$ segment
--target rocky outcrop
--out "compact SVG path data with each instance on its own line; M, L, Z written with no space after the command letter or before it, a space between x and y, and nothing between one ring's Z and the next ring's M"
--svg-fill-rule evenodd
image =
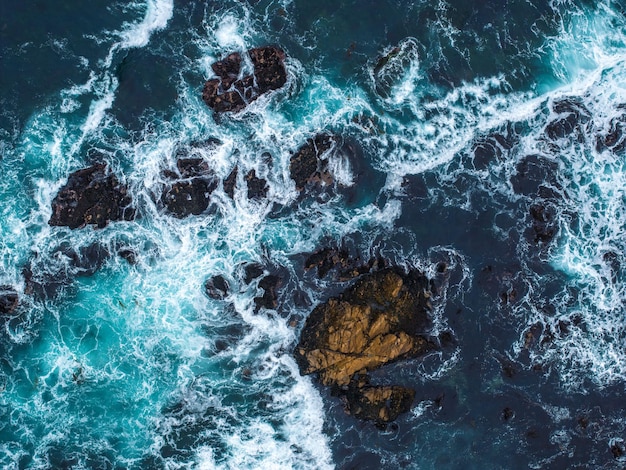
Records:
M182 218L192 215L198 215L205 211L209 206L211 194L216 187L217 183L213 175L206 162L201 158L182 158L177 161L177 166L178 172L168 170L163 172L165 177L171 180L177 180L170 184L166 185L161 200L168 212L178 218Z
M245 178L247 186L247 194L249 199L262 199L266 197L269 190L269 186L267 185L267 181L263 178L257 177L254 169L251 169Z
M205 290L208 296L213 299L219 300L223 300L228 295L230 290L230 286L228 282L225 277L221 275L217 275L209 279L205 283Z
M424 336L429 326L430 295L428 279L415 269L406 273L398 268L386 268L362 277L342 294L316 307L307 319L294 354L302 374L317 374L320 382L337 390L347 404L347 409L355 416L383 423L393 420L400 413L409 409L413 396L410 390L398 386L378 387L370 385L365 374L392 362L423 355L435 346Z
M326 134L319 134L312 138L308 139L306 143L301 147L297 151L290 159L290 176L295 182L297 191L302 191L309 184L316 183L331 184L333 180L327 166L327 160L323 156L333 146L333 138Z
M72 229L83 227L88 224L95 225L100 228L105 227L109 221L124 220L133 220L136 211L131 207L131 200L126 186L120 184L115 175L111 173L106 164L96 164L90 167L76 171L70 175L67 182L60 190L52 202L52 215L48 223L52 226L66 226Z
M409 388L401 386L374 386L370 385L367 376L359 376L351 382L342 398L344 400L346 411L350 414L360 419L385 423L393 421L401 414L409 411L415 396L415 391Z
M241 76L243 57L238 53L232 53L225 58L213 64L212 68L217 78L209 79L204 85L202 97L205 103L216 112L238 112L262 95L270 91L278 89L285 85L287 78L287 72L284 64L285 54L281 49L275 47L268 46L250 49L247 53L253 66L252 74Z
M228 176L224 179L223 184L223 188L225 193L232 199L234 198L234 192L236 184L238 172L238 166L235 166Z
M323 278L331 271L335 271L337 280L342 281L350 280L374 270L382 269L387 265L383 257L373 257L366 264L358 257L351 256L348 250L339 248L330 247L326 247L310 254L305 261L304 266L306 271L317 267L317 272L319 279Z
M0 315L11 315L16 309L18 305L19 301L19 296L17 292L13 287L5 285L1 285L0 288Z

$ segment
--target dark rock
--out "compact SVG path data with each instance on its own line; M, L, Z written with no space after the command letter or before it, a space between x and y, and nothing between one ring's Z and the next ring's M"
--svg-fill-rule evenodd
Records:
M530 214L532 221L532 227L535 243L548 243L555 237L558 232L557 209L551 204L538 202L530 206Z
M238 171L238 167L236 165L223 182L224 191L232 200L234 197L234 193Z
M590 113L581 102L573 99L564 99L553 102L553 111L559 115L559 117L547 125L545 131L547 136L552 140L558 140L576 133L582 134L580 127L588 122L590 118Z
M264 269L262 265L258 263L249 263L244 266L244 283L249 284L255 279L259 278L260 276L264 274Z
M121 257L127 261L130 265L136 265L137 263L137 255L136 251L131 248L123 247L125 248L120 248L117 253Z
M387 268L364 276L337 298L333 298L315 308L308 317L294 354L303 374L318 373L322 383L326 385L347 385L355 373L364 370L374 370L390 362L407 357L417 357L432 347L422 334L429 323L430 298L428 279L417 271L411 271L407 274L396 268Z
M230 287L228 281L222 275L218 275L208 279L205 283L205 290L208 296L213 299L222 300L229 294Z
M180 158L177 162L177 167L179 171L182 178L190 178L200 176L213 175L207 163L204 159L200 158Z
M280 287L282 283L280 277L271 274L261 279L258 286L264 290L264 292L262 296L254 298L255 305L257 310L261 308L270 309L276 309L278 302L278 295L277 291Z
M304 269L309 270L316 267L319 279L324 277L332 270L336 271L338 280L343 281L350 280L374 270L381 269L386 266L386 261L382 258L371 258L368 263L363 263L359 257L352 256L347 249L327 247L312 253L305 261Z
M68 244L63 244L57 249L53 253L63 254L68 260L68 265L71 269L73 275L82 276L91 276L101 267L110 256L109 250L103 245L99 243L95 243L90 245L81 247L76 249Z
M394 421L399 415L409 411L413 402L415 395L415 391L409 388L400 386L375 386L369 385L369 381L365 376L361 376L351 381L346 392L342 397L346 407L346 411L357 418L383 424Z
M68 181L61 189L52 202L52 209L53 213L48 223L52 226L67 226L72 229L82 227L88 224L93 224L100 228L105 227L109 221L124 220L133 220L136 211L131 207L131 200L127 193L127 188L119 183L114 174L110 172L105 164L96 164L91 167L76 171L69 176Z
M609 130L604 134L599 134L596 139L596 150L599 152L608 149L615 153L623 151L626 147L626 115L622 115L617 118L613 118L610 122Z
M508 407L506 407L502 412L502 418L504 421L508 421L509 420L514 416L514 413L512 409Z
M474 167L478 169L484 169L495 160L501 159L505 153L511 149L514 143L515 139L509 131L506 136L498 133L491 134L479 140L474 144L473 151L474 156L473 157Z
M517 194L534 195L538 193L541 187L550 186L558 187L557 175L558 171L558 164L554 161L546 157L539 155L527 155L516 165L517 174L511 177L511 182L514 190Z
M262 178L258 178L254 169L247 174L245 178L247 185L247 193L249 199L261 199L266 197L269 189L268 185L266 180Z
M306 143L291 157L290 164L290 172L291 178L295 181L297 190L301 191L310 183L323 183L328 184L332 182L332 177L327 168L327 160L321 158L332 146L334 141L332 137L326 134L319 134L312 138L308 139Z
M202 177L197 177L179 181L167 186L162 196L161 200L167 211L178 218L182 218L192 215L199 215L208 208L211 194L217 185L215 180Z
M10 315L14 312L18 305L19 301L19 297L18 292L14 290L12 286L2 285L0 288L0 314L5 315Z
M236 53L231 54L224 59L213 64L212 69L218 78L208 80L204 86L202 97L206 104L217 112L239 112L260 96L270 91L278 89L285 85L287 78L286 69L284 65L285 54L281 49L268 46L251 49L247 51L253 66L253 73L239 78L241 70L242 58L240 54Z
M626 453L626 447L623 442L617 442L613 443L610 447L611 452L613 456L615 459L619 459L625 455Z

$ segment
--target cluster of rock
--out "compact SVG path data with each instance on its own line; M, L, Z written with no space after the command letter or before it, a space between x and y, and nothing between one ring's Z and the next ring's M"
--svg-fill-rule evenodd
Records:
M202 96L205 103L216 112L238 112L267 92L283 87L287 81L287 72L284 64L285 54L280 48L268 46L250 49L247 54L252 64L253 69L251 73L242 76L242 65L245 59L237 52L231 54L211 66L217 77L207 80L204 86Z
M52 202L52 215L48 222L52 226L67 226L72 229L78 228L90 224L101 228L106 226L109 221L122 220L133 220L136 212L132 206L127 187L121 184L116 177L105 164L99 163L90 167L76 171L70 175L67 182L60 190Z
M415 395L412 389L398 385L372 385L367 374L388 364L402 359L415 358L423 355L436 346L426 336L430 323L429 312L431 308L430 301L429 281L424 275L414 269L406 273L398 268L386 268L362 276L338 297L330 299L313 310L307 319L294 353L302 374L315 374L323 385L330 386L345 401L347 411L357 417L383 424L394 420L400 414L409 410Z

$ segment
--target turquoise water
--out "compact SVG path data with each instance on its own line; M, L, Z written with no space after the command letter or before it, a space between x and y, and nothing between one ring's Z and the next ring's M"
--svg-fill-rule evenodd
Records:
M206 1L147 0L126 2L4 2L0 8L0 199L0 284L14 286L21 298L15 314L2 319L0 341L0 464L5 468L201 468L311 468L621 468L626 450L622 407L626 369L624 306L624 147L626 48L624 5L611 1L408 2ZM434 334L451 330L455 344L422 360L398 363L391 368L394 379L417 390L412 410L384 430L346 415L338 398L299 371L291 355L308 312L346 285L304 270L305 254L341 242L366 260L373 255L424 270L440 293L434 300ZM242 113L216 117L201 100L202 83L213 75L209 65L229 53L267 44L280 45L287 53L288 82L284 88L257 100ZM112 222L104 229L50 227L51 202L70 172L104 160L130 189L139 214L133 222ZM203 159L221 180L239 166L234 200L218 184L206 213L178 220L158 205L165 181L161 171L174 168L181 152ZM301 197L289 176L289 158L309 138L324 130L339 137L328 163L336 181L332 189ZM244 265L255 261L282 279L276 310L254 308L260 281L244 282ZM243 177L251 170L269 182L267 199L248 200ZM222 274L232 287L224 300L209 299L203 290L206 279ZM135 255L135 265L118 254L129 248ZM196 144L218 138L220 145Z

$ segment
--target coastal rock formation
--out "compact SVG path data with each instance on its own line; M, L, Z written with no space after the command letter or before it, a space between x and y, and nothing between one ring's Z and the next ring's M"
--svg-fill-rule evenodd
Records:
M210 298L218 300L222 300L228 295L230 290L230 286L228 282L225 277L221 275L217 275L209 279L205 283L205 290L207 294Z
M9 315L13 313L17 307L19 300L19 296L17 292L11 286L3 285L0 288L0 315Z
M285 53L281 49L269 46L250 49L247 53L253 66L252 74L241 76L243 57L238 53L233 53L212 65L212 69L218 78L209 79L204 85L202 97L206 104L217 112L238 112L262 95L270 91L281 88L287 82L287 73L284 65Z
M430 296L428 279L418 271L412 270L407 273L398 268L386 268L362 277L342 294L316 307L307 319L294 354L302 374L317 374L320 382L325 385L334 387L346 402L348 411L358 417L383 423L393 420L400 413L409 409L413 396L412 391L398 386L377 387L370 385L365 374L397 360L421 356L434 347L424 335L429 325Z
M162 203L171 214L178 218L182 218L192 215L199 215L207 209L210 201L210 196L217 184L213 175L206 162L200 158L185 158L177 160L177 165L178 173L171 171L165 171L164 175L170 179L180 179L171 184L167 185L161 199Z
M266 180L262 178L257 177L254 168L246 175L245 179L247 184L247 194L249 199L262 199L266 197L269 190L269 187Z
M305 261L304 267L307 271L317 267L317 274L320 279L324 278L330 271L334 270L336 274L336 278L340 281L350 280L374 270L383 269L386 265L384 258L380 257L371 258L366 264L358 257L351 256L348 250L339 248L330 247L326 247L315 252L309 255Z
M360 419L365 420L375 421L379 423L387 423L393 421L401 414L409 411L415 396L415 391L409 388L401 386L374 386L370 385L367 376L359 376L352 380L343 398L347 412Z
M120 184L115 175L110 172L106 164L96 164L90 167L76 171L70 175L67 182L60 190L52 202L52 215L48 223L52 226L67 226L71 229L83 227L88 224L95 225L100 228L105 227L109 221L124 220L133 220L136 211L131 207L131 199L127 192L127 187Z
M333 146L333 138L326 134L319 134L312 138L308 139L306 143L291 157L290 164L290 176L295 182L297 191L302 191L309 183L319 183L330 184L332 181L332 176L327 167L327 160L323 158L324 154Z

